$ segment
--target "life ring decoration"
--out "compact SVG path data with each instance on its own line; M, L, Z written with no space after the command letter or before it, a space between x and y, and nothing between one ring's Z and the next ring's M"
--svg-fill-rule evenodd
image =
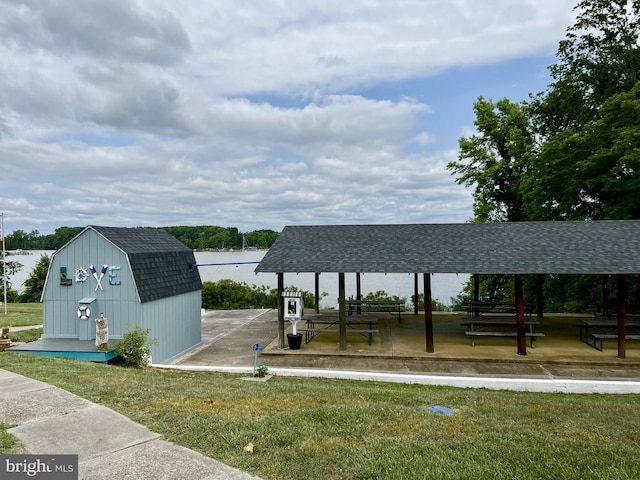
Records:
M78 309L78 318L81 320L88 320L90 317L90 313L91 315L90 309L88 305L81 305Z

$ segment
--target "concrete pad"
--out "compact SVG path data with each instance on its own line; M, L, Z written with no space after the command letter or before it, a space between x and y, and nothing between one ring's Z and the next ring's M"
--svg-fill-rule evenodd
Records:
M18 375L2 375L0 372L0 398L4 398L6 396L21 392L30 392L49 388L53 388L49 384Z
M99 456L159 438L159 435L115 412L103 406L92 404L89 407L69 414L27 423L7 430L18 438L30 453L41 454L54 452L58 454L78 454L81 461Z
M92 403L71 393L43 383L47 388L40 387L36 390L17 388L15 392L3 392L0 396L1 401L0 416L0 422L7 424L20 424L37 421L68 414L75 411L88 408ZM42 383L34 381L34 386ZM21 387L28 384L24 383Z
M193 451L162 440L157 440L115 452L105 456L96 457L79 463L80 478L96 480L108 479L137 480L141 479L170 480L183 478L193 480L248 480L254 478L247 474Z

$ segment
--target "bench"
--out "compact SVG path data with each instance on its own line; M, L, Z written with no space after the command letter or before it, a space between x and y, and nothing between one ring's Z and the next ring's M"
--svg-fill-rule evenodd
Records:
M593 343L588 343L599 351L603 351L603 340L610 339L618 339L618 334L608 333L592 333ZM628 334L624 336L626 340L640 340L640 335L636 334ZM597 343L599 340L599 348Z
M517 337L517 332L511 331L507 332L491 331L466 331L465 334L471 337L472 342L472 346L475 346L475 337L479 336L492 337ZM535 340L539 337L543 337L546 335L541 332L526 332L525 336L530 338L530 343L532 349Z
M401 300L350 300L346 300L347 313L350 317L354 312L360 314L363 310L364 312L387 313L397 313L399 322L401 322L401 313L405 306L405 302Z
M467 316L478 318L483 313L494 313L516 315L516 306L515 302L492 302L472 301L467 303ZM531 318L534 306L530 304L524 304L525 316Z
M306 338L305 343L309 343L317 334L324 332L332 331L337 333L338 331L334 329L328 328L312 328L298 327L297 331L301 332L305 332ZM380 332L376 329L353 329L347 328L346 333L356 333L360 334L364 336L368 339L368 344L371 345L372 343L372 334Z
M307 327L298 327L296 331L305 332L305 343L308 343L317 335L324 332L339 332L334 327L340 324L338 316L316 316L303 319L307 321ZM379 330L372 328L378 321L377 317L367 316L362 316L355 319L349 319L346 323L346 333L356 333L362 335L367 339L370 346L372 343L372 338L374 333L379 333ZM353 328L357 326L364 326L369 328Z

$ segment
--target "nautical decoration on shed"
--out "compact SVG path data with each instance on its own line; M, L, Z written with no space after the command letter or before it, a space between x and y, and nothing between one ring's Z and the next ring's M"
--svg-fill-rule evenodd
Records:
M98 351L107 351L108 343L108 320L105 318L103 313L100 313L100 317L96 319L96 332L95 343Z
M90 313L91 315L90 309L88 305L81 305L78 309L77 313L80 320L88 320L90 317Z
M66 266L64 267L60 267L60 285L64 286L68 286L72 285L72 279L67 277L67 268Z
M87 271L83 268L77 268L74 274L74 278L77 284L78 283L83 283L87 281L88 275Z
M118 276L117 271L118 271L122 268L119 266L109 266L108 271L109 285L121 285L121 281L116 279Z
M89 267L92 274L96 280L97 282L97 286L96 284L95 291L97 291L99 287L102 292L104 290L102 286L101 282L109 266L105 265L104 264L101 270L100 276L98 277L97 271L94 265L92 265Z

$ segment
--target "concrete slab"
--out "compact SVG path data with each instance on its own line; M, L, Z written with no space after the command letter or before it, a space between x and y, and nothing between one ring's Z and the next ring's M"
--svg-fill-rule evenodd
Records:
M159 440L134 446L105 456L95 457L89 460L80 462L79 467L83 478L94 480L130 479L135 480L145 479L164 480L171 480L183 478L193 480L247 480L256 478L191 450L173 444L169 442Z
M64 454L78 454L81 461L100 456L152 440L159 439L159 435L136 423L118 413L100 405L91 404L86 408L63 415L23 424L8 430L12 434L18 438L29 452L37 454L51 453Z
M10 388L14 391L6 391L9 387L5 387L0 395L1 404L0 413L0 422L7 424L23 424L68 414L75 411L88 408L92 403L71 393L37 381L32 381L34 387L40 387L36 389L21 388L29 385L26 381L17 385L13 384ZM46 385L45 389L40 385Z

